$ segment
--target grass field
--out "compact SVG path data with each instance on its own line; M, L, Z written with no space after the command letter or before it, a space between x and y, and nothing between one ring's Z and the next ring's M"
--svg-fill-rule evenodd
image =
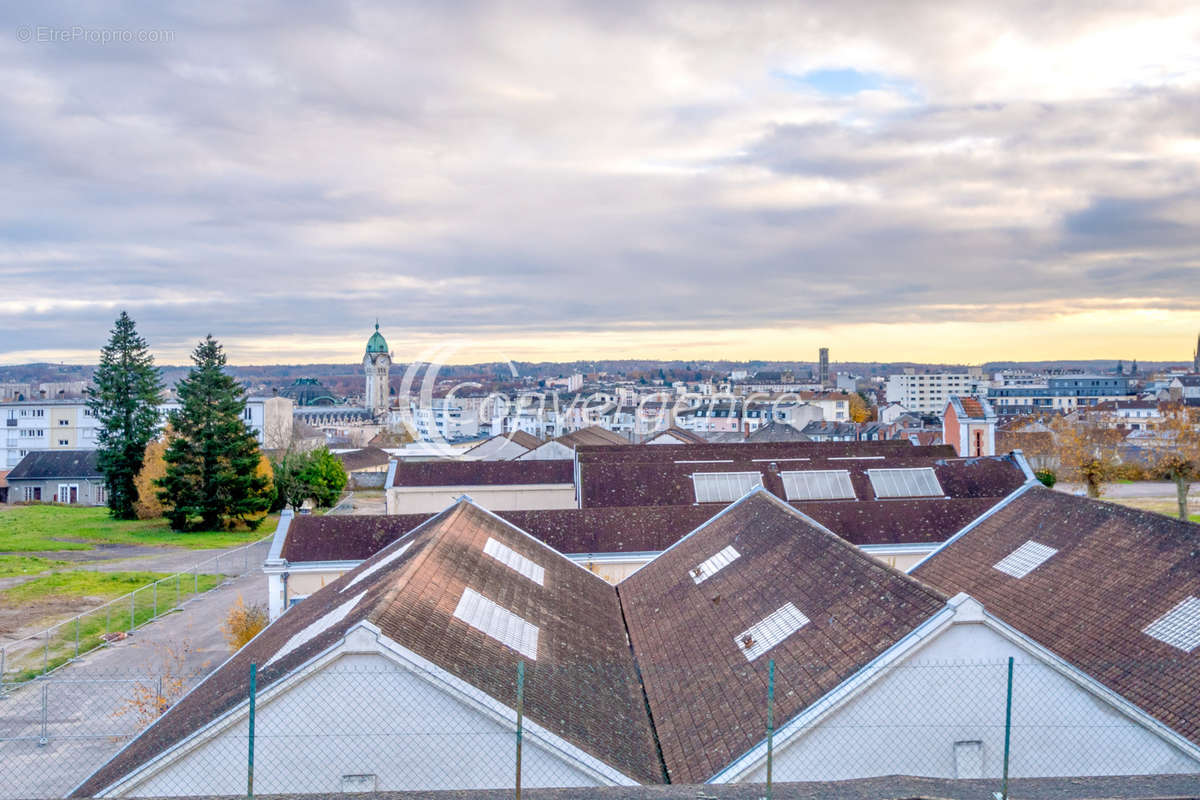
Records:
M193 549L214 549L230 547L259 540L275 529L278 515L268 516L256 531L241 530L232 531L178 533L170 530L165 520L118 521L110 518L105 508L88 508L47 505L16 506L0 512L0 553L69 551L93 549L96 544L114 544L179 547Z
M34 556L18 555L0 555L0 578L36 574L58 567L66 565L68 562Z
M68 570L48 574L0 591L0 601L9 604L22 604L52 596L60 599L75 598L103 601L127 594L168 576L170 574L140 571L114 572L101 572L86 570ZM202 575L197 579L201 593L219 583L219 575Z
M1177 501L1173 499L1145 498L1102 498L1113 502L1142 510L1155 512L1178 519L1178 510ZM1200 513L1190 513L1196 510L1197 502L1193 497L1189 502L1189 518L1191 522L1200 523Z

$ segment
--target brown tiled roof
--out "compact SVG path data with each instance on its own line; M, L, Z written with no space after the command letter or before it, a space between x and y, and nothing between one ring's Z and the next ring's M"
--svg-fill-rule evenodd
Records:
M834 535L814 526L764 491L747 497L622 582L618 589L670 781L700 784L764 738L767 660L776 661L776 724L781 726L894 644L946 605L943 595L878 562ZM791 602L811 621L751 663L744 655L738 636L786 603ZM698 585L689 574L696 566L731 544L741 556Z
M573 463L569 460L548 460L544 461L438 461L397 463L391 487L421 486L425 487L442 486L570 484L574 481Z
M554 440L573 448L582 445L613 446L629 446L629 440L620 434L598 426L591 426L559 436Z
M915 568L913 575L950 593L965 592L979 600L991 613L1064 658L1194 742L1200 743L1200 648L1187 653L1145 634L1142 630L1188 597L1200 597L1200 526L1148 512L1061 493L1034 486ZM1059 551L1023 578L1017 579L992 566L1030 539Z
M662 776L640 687L623 626L617 595L610 586L478 507L462 501L411 533L405 555L350 588L352 580L375 562L369 561L338 579L287 612L166 713L79 788L77 796L93 794L246 699L250 664L263 665L295 635L362 591L366 593L346 618L258 672L260 691L334 644L355 624L365 619L379 627L385 636L506 705L514 707L517 661L526 660L525 716L639 782L662 782ZM452 616L467 586L539 627L537 659L528 659ZM544 585L540 587L482 551L489 536L544 567Z
M505 449L513 451L513 456L534 449L544 443L540 439L522 430L518 430L511 433L493 436L478 443L464 452L464 456L469 457L483 446L498 440L507 440L512 445L506 445Z
M608 507L497 512L501 517L559 551L566 554L661 552L721 511L707 504L683 506ZM793 503L791 504L855 545L941 543L1000 501L998 497L975 498ZM290 562L359 561L371 556L430 518L430 514L394 515L298 516L291 522L281 555Z
M392 458L387 452L377 447L369 447L337 454L337 458L341 461L344 469L348 472L382 466L386 466Z
M958 396L959 403L970 419L983 419L985 415L983 407L978 398L971 396Z
M732 445L730 457L704 460L680 453L677 461L639 463L622 460L607 461L593 457L579 459L579 488L582 507L626 505L690 505L697 500L691 476L695 473L722 472L760 472L766 489L786 500L786 494L779 472L797 470L847 470L859 500L873 500L875 495L866 473L867 469L933 467L947 497L1000 497L1008 494L1025 482L1025 476L1019 465L1009 456L986 457L969 459L931 457L921 454L928 451L901 444L902 449L894 450L883 458L844 460L814 453L800 460L751 459L733 455L746 446ZM677 449L668 445L642 449Z
M671 437L680 440L685 443L696 444L708 444L707 440L701 436L695 433L672 425L670 428L652 435L642 442L642 444L647 444L660 437Z
M637 445L608 447L580 446L575 453L579 463L599 462L668 463L678 460L783 458L845 456L904 455L936 457L955 457L955 452L952 447L945 446L916 449L907 441L855 442L765 442L713 443L707 441L703 444L641 446Z

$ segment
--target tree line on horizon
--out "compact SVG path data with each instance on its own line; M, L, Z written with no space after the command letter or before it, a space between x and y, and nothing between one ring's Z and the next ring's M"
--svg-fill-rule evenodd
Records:
M301 453L289 446L272 461L262 454L255 436L242 421L247 402L244 389L227 371L224 349L209 333L191 354L192 366L176 386L181 408L170 412L163 427L159 412L163 384L147 343L128 314L122 310L113 327L87 391L87 406L99 424L97 463L108 487L107 504L111 517L125 520L161 515L175 531L228 530L240 524L254 531L269 512L290 505L297 509L309 499L326 508L336 502L348 480L340 461L325 447Z

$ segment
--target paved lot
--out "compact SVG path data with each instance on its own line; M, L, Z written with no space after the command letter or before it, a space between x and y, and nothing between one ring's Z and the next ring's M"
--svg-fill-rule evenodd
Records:
M0 703L0 799L60 797L112 756L137 729L137 714L127 710L139 686L153 693L157 690L157 678L168 667L173 674L185 676L187 687L200 680L229 656L220 625L226 611L241 595L245 603L266 603L266 578L257 568L185 604L182 608L140 629L128 639L91 653L42 680L34 681L8 693ZM266 552L266 542L251 552L251 565L261 564ZM44 735L48 743L38 744Z

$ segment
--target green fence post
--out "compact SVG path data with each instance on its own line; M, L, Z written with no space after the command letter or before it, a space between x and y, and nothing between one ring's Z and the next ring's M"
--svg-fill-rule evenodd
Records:
M516 759L515 782L515 800L520 800L521 794L522 745L523 733L523 705L524 683L524 661L519 661L517 667L517 683L516 706L517 721L516 726Z
M247 799L252 800L254 795L254 761L255 739L255 714L256 692L256 664L252 663L250 667L248 736L247 789Z
M767 749L766 782L766 794L767 800L772 800L773 792L773 748L774 716L775 672L775 663L772 658L768 663L767 717Z
M135 604L136 588L130 595L130 607L131 615L129 633L132 634L136 626L135 619L135 615L136 611Z
M1008 800L1008 784L1011 732L1012 696L1014 657L1008 658L1005 734L1005 738L1001 800Z

